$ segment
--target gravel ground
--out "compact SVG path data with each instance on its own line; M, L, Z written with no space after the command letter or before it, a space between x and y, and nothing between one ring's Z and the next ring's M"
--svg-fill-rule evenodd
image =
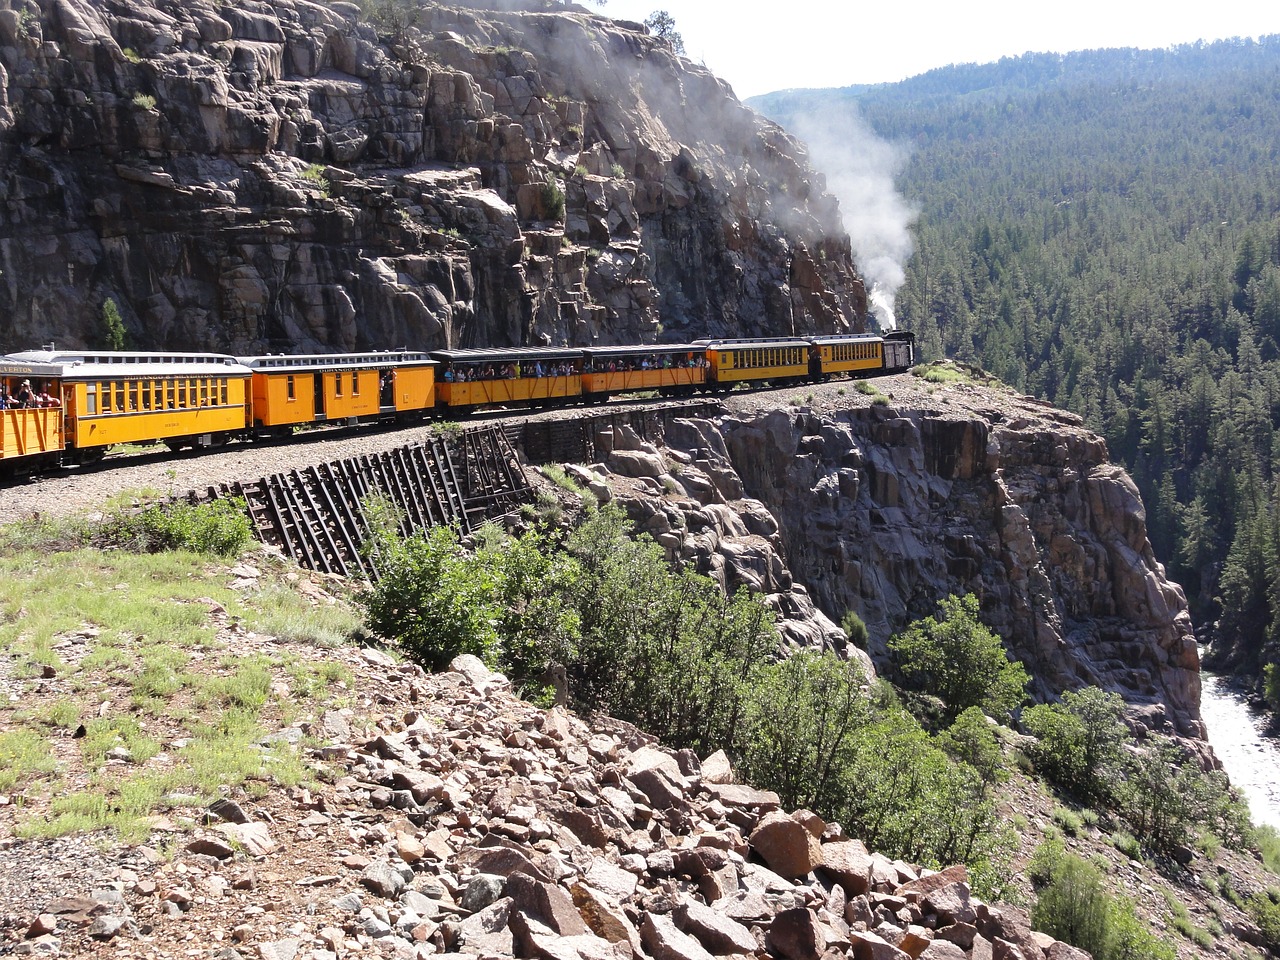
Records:
M431 435L431 426L421 425L399 429L323 429L295 437L292 442L234 443L219 451L171 453L160 447L160 452L111 454L100 465L14 482L0 489L0 525L39 516L63 516L98 509L111 497L130 492L162 498L225 483L245 482L298 467L367 454L423 441ZM874 380L875 388L888 395L896 407L971 416L1013 399L1013 395L963 383L936 387L910 374ZM728 413L750 415L774 409L810 408L818 412L870 404L872 397L854 390L848 380L823 384L731 394L722 399ZM512 415L523 421L583 416L583 407L532 414L523 411ZM463 425L494 422L495 414L463 420Z

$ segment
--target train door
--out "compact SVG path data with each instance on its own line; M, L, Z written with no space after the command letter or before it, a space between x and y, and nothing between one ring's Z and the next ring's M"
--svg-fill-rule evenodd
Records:
M327 413L327 409L325 400L324 381L324 376L322 372L318 372L313 376L314 392L314 397L315 419L320 420L326 419Z

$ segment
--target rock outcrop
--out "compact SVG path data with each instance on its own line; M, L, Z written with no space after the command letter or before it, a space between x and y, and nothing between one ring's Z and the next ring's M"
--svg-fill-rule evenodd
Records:
M133 346L242 352L629 342L709 336L841 331L862 326L867 303L835 205L794 139L740 104L726 85L636 26L549 1L384 5L390 16L376 29L349 2L170 0L5 0L0 13L0 306L0 351L42 344L105 345L103 304L115 300Z
M884 663L888 638L913 620L935 613L937 601L950 594L974 593L980 598L982 620L999 634L1029 670L1034 698L1049 701L1065 690L1093 684L1123 695L1132 727L1201 739L1198 654L1182 590L1166 578L1148 543L1143 506L1132 479L1108 458L1104 441L1082 427L1080 419L1028 398L961 383L936 389L905 375L884 382L896 401L883 404L830 383L781 410L782 399L734 401L725 417L676 421L666 429L663 450L612 427L598 442L611 495L676 558L696 563L732 590L742 583L766 595L779 615L783 636L792 646L844 646L837 622L853 610L868 624L870 659Z

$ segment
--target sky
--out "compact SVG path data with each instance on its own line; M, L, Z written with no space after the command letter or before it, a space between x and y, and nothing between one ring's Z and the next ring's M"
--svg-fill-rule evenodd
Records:
M1040 6L1021 0L908 0L898 3L864 4L835 0L737 0L731 3L702 0L609 0L600 8L583 0L588 8L615 19L642 21L657 8L667 10L684 40L687 55L730 82L740 99L781 89L804 87L832 87L896 81L953 63L984 63L1029 52L1058 52L1115 47L1162 48L1193 41L1280 34L1280 4L1270 0L1178 0L1165 4L1119 0L1088 0Z

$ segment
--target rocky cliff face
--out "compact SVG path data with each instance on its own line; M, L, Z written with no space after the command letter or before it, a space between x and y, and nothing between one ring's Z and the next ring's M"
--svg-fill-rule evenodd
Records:
M1079 418L1005 391L960 383L934 387L911 375L879 381L892 397L887 404L834 384L781 396L733 398L724 417L675 422L666 432L664 451L641 443L633 436L606 437L608 493L626 503L629 514L675 556L697 563L731 588L743 583L766 594L779 614L784 638L794 645L841 645L843 636L834 624L855 610L869 626L871 660L884 663L888 638L911 621L934 613L940 597L971 592L980 598L983 621L1002 636L1033 677L1031 693L1041 701L1089 684L1116 691L1128 701L1130 723L1139 728L1201 739L1198 656L1184 597L1152 555L1138 490L1123 469L1109 462L1104 441L1082 428Z
M740 104L722 81L679 57L641 28L539 0L515 10L429 3L375 29L351 2L190 0L0 0L0 317L0 348L103 343L102 306L116 301L133 345L256 351L612 342L847 329L861 326L867 304L835 206L794 141Z

